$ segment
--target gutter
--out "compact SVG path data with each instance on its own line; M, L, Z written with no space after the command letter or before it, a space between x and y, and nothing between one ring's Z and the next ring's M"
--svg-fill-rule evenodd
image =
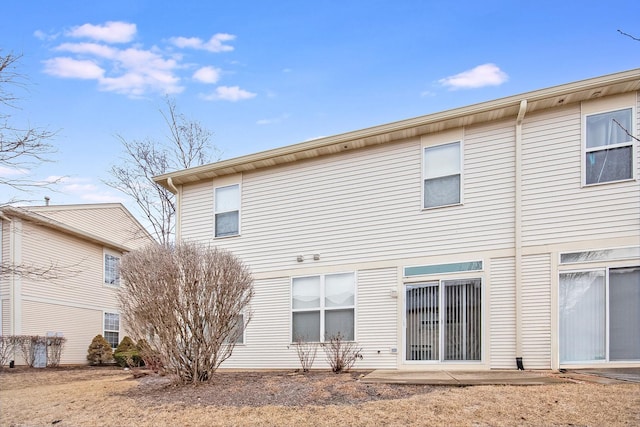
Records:
M514 224L515 268L515 287L516 351L516 365L519 370L524 370L522 358L522 344L523 340L522 333L523 328L522 319L522 310L523 306L522 299L522 207L522 125L527 109L527 99L521 99L520 104L519 111L517 116L515 130L515 172Z

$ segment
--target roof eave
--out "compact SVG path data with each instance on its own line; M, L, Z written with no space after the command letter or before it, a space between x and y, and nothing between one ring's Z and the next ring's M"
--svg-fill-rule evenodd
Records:
M451 128L503 119L517 116L520 104L523 99L527 99L527 113L575 103L599 97L640 90L640 68L628 71L575 82L440 112L300 143L256 153L214 163L169 173L154 177L155 182L174 192L167 180L171 178L173 185L179 185L214 178L219 176L249 171L370 146L441 131Z

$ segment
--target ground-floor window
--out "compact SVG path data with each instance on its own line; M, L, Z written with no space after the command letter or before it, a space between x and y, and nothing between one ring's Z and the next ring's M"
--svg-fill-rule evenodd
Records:
M582 271L562 272L559 279L560 363L576 362L640 360L640 266L629 268L611 268Z
M355 273L341 273L292 278L292 342L320 342L327 341L339 334L344 340L355 340Z
M110 344L112 348L117 348L119 341L119 323L120 319L119 314L115 313L110 313L104 312L104 337Z
M405 286L406 360L411 361L481 361L482 337L482 287L480 279L459 279L457 280L442 280L409 285Z

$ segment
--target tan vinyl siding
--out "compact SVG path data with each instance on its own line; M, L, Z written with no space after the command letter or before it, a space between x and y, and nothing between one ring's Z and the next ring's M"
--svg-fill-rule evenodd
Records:
M2 309L2 329L0 330L0 334L5 335L10 335L10 300L6 299L2 299L0 302Z
M548 112L528 116L523 127L523 199L522 232L524 245L538 245L630 236L637 235L640 215L640 187L637 181L633 181L581 187L582 177L581 163L582 159L581 111L579 106L575 105Z
M509 248L513 245L513 127L510 122L478 126L467 129L464 142L465 170L464 181L465 205L426 210L421 210L422 166L422 150L420 140L412 139L390 145L349 152L328 158L307 161L244 174L242 180L241 237L216 239L214 243L234 251L257 272L299 267L295 260L297 255L321 254L321 258L314 265L331 265L362 260L373 261L405 258L419 254L423 256L449 254L466 251ZM184 186L182 224L184 238L210 241L213 228L212 201L208 184Z
M119 243L132 249L143 247L152 242L145 232L141 230L138 222L119 204L111 204L106 206L94 205L80 206L76 205L40 207L29 208L30 211L107 240Z
M182 239L189 240L198 238L205 239L213 237L213 219L214 215L213 206L213 186L211 181L204 181L196 184L184 187L183 192L181 208L183 213L181 218L182 224Z
M516 346L515 277L515 261L513 257L506 258L493 258L490 262L491 279L490 284L490 365L492 369L515 369Z
M23 256L23 264L45 269L51 267L55 268L55 278L26 277L22 279L22 297L34 297L77 304L84 304L91 307L116 306L116 296L117 288L104 285L103 280L104 256L102 247L65 234L58 233L48 228L25 222L22 236Z
M551 254L546 254L525 256L522 260L522 276L523 280L522 287L522 356L525 369L551 369Z
M396 368L397 362L397 353L392 353L390 348L400 349L397 334L397 321L399 297L394 298L390 295L392 290L397 290L397 268L388 268L384 269L362 270L357 273L358 286L357 291L356 326L356 337L358 344L362 349L363 360L357 361L356 368Z
M290 281L288 277L263 280L256 280L254 284L255 294L251 302L251 309L253 316L245 332L245 345L236 345L231 358L224 362L223 368L291 368L300 367L294 348L290 346L290 326L291 322L290 305ZM319 351L317 361L319 361L321 355Z
M94 310L25 300L22 305L23 317L23 335L44 335L48 332L62 332L67 339L62 353L61 364L83 364L87 363L86 357L88 348L94 336L103 333L103 310Z

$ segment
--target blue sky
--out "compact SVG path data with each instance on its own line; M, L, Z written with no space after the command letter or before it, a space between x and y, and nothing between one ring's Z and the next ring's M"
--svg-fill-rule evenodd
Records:
M54 203L122 202L136 214L134 205L122 194L102 184L111 166L119 161L122 151L117 134L127 139L163 139L167 132L159 111L166 93L175 99L180 111L214 133L213 143L221 150L223 159L431 113L578 80L640 67L640 43L620 34L617 29L640 37L640 3L636 0L586 1L362 1L358 0L280 1L194 1L168 2L111 0L106 2L32 0L4 3L0 39L2 53L23 54L17 71L29 78L25 90L14 88L21 109L8 111L13 125L46 127L58 133L50 142L58 148L50 162L28 171L0 170L5 176L20 173L37 180L66 176L56 189L25 195L0 187L0 203L15 198L32 198L39 205L47 194Z

